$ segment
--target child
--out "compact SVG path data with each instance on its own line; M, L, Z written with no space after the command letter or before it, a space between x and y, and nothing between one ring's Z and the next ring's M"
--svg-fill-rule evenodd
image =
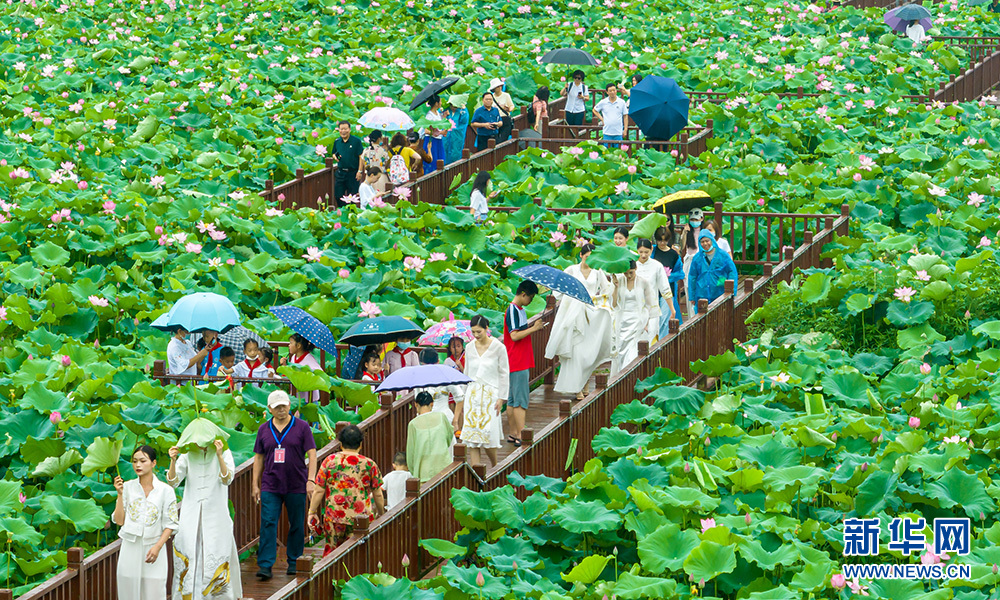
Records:
M202 336L197 345L199 352L205 351L205 359L199 364L198 373L201 376L216 376L218 371L220 359L219 353L223 345L219 340L217 332L210 330L206 330L202 332Z
M260 350L262 360L260 365L252 371L250 376L253 378L267 379L276 377L276 371L273 365L274 354L274 350L268 346Z
M394 455L393 462L393 471L384 477L382 488L386 495L386 511L390 510L405 499L406 495L406 480L413 476L408 469L406 456L405 452L398 452Z
M366 178L359 188L360 205L363 210L373 206L373 201L377 198L381 198L383 194L378 192L375 188L375 184L380 178L382 174L382 170L378 167L369 167L366 172Z
M262 364L260 351L258 343L253 338L244 339L243 348L246 359L235 365L234 376L240 378L248 378L252 377L252 372Z
M388 375L403 367L419 365L419 356L417 351L410 347L412 338L406 335L397 338L395 348L386 353L386 363L387 367L385 375Z
M364 355L361 362L360 372L358 379L368 382L378 382L382 381L382 374L383 366L377 351L368 350Z
M219 366L217 372L217 376L234 376L235 372L235 352L230 346L223 346L219 352Z
M487 171L480 171L476 176L470 196L470 212L474 219L478 222L485 220L489 213L488 208L488 199L494 198L498 193L495 191L487 195L487 188L490 182L490 173Z
M114 481L117 497L112 519L120 528L119 536L122 540L117 569L117 581L118 597L124 600L165 598L168 564L171 558L164 549L166 542L179 528L179 515L174 489L154 476L157 452L151 447L144 445L137 448L132 455L132 465L138 478L124 483L121 477L116 477Z

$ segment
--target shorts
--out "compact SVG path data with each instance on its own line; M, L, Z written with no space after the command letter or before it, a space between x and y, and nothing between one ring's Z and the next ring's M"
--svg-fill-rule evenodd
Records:
M528 408L530 392L530 370L511 371L509 378L509 391L508 406L525 409Z

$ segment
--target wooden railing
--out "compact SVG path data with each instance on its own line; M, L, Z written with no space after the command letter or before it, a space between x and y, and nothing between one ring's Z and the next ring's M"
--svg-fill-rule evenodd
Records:
M407 499L400 505L377 519L369 526L362 520L352 536L329 555L313 565L310 559L300 559L297 578L273 594L269 600L334 600L337 581L357 574L381 571L397 577L404 576L403 555L408 556L410 578L419 578L437 563L417 546L420 539L435 538L452 539L460 526L453 518L448 494L453 487L487 490L506 485L508 475L516 470L521 474L564 477L568 454L574 439L580 441L570 462L572 470L579 470L594 454L589 441L608 425L614 408L644 395L635 393L635 383L653 374L657 366L669 368L690 383L698 379L690 368L690 362L730 350L734 339L746 339L745 317L762 304L774 282L790 278L795 269L822 266L821 250L836 235L847 235L849 219L845 206L840 216L824 215L824 228L815 235L809 231L796 248L786 248L780 262L764 265L765 276L742 279L742 286L728 281L725 294L709 305L703 300L698 314L681 325L672 320L669 334L650 349L646 343L640 344L640 356L608 382L607 376L598 374L596 390L574 405L569 399L561 402L558 418L538 432L523 430L523 445L489 471L480 466L473 468L462 461L464 447L456 445L456 461L436 478L418 488L414 480L408 482Z

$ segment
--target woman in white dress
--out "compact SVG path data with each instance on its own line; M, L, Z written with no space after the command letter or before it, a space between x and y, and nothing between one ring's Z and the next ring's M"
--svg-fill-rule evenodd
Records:
M122 540L117 567L118 600L166 600L168 560L163 548L167 541L178 528L178 510L174 490L154 476L157 455L154 449L145 445L137 448L132 456L132 464L138 478L127 482L118 477L113 481L118 495L112 519L120 527L119 536Z
M171 460L167 475L167 483L175 488L187 479L180 518L180 528L174 541L174 563L173 600L237 600L243 596L238 551L233 532L233 521L230 516L228 502L228 486L232 483L235 471L234 458L220 437L228 436L207 419L195 419L202 428L214 428L217 432L211 446L199 447L183 453L177 446L170 448L169 453ZM179 442L182 446L195 420L185 430Z
M668 320L674 318L673 295L669 279L663 264L652 258L652 242L647 239L640 239L637 244L639 257L636 262L637 275L650 284L658 299L658 309L650 317L649 326L645 334L640 340L652 343L656 340L659 334L661 320ZM669 314L662 314L665 307Z
M545 353L547 360L558 356L560 368L554 391L561 393L575 393L580 400L586 395L588 382L594 370L611 357L613 329L610 296L613 291L613 285L603 271L591 268L586 262L587 256L596 248L591 244L586 244L581 248L580 263L566 268L565 272L583 283L594 302L594 306L560 295L558 307Z
M495 467L498 461L497 450L501 444L501 409L506 400L509 390L509 363L506 349L503 343L489 335L487 318L476 314L471 320L471 329L474 339L466 345L466 365L465 372L473 381L468 385L463 401L456 402L457 420L462 423L461 439L469 449L470 462L475 465L482 464L482 449Z
M658 326L659 307L657 295L649 281L637 275L636 262L632 261L623 278L615 278L613 300L613 305L616 311L616 324L615 345L611 371L613 376L638 357L638 344L640 340L647 340L656 330L654 326Z

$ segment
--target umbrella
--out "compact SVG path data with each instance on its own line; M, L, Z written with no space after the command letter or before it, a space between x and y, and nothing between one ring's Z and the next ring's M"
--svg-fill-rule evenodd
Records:
M406 131L414 127L414 122L408 115L398 108L390 107L377 107L368 111L359 119L358 123L362 126L369 129L376 129L384 131Z
M908 4L886 12L884 16L884 22L894 31L901 33L905 33L907 27L912 20L918 20L925 31L930 29L933 25L930 19L931 13L925 8L918 5Z
M354 379L360 364L361 359L364 355L365 347L357 346L350 346L347 355L344 360L342 370L340 375L342 379Z
M533 264L516 269L514 274L581 301L586 304L594 305L590 295L583 283L565 272L546 265Z
M460 77L450 76L431 83L424 87L411 103L410 108L411 111L425 103L434 95L439 93L452 86L459 81Z
M192 333L210 330L222 333L240 325L241 319L239 311L228 298L214 293L200 292L187 295L178 300L167 313L153 321L152 326L162 331L173 332L180 326Z
M301 308L289 305L273 306L268 310L277 317L290 329L299 334L319 348L335 356L337 355L336 341L333 334L327 326Z
M430 364L416 366L404 367L393 372L376 388L375 392L401 391L419 388L440 387L451 385L471 383L472 379L460 371L448 365Z
M429 328L424 335L418 339L418 344L424 346L440 346L447 345L452 337L458 337L466 341L471 341L473 338L471 331L471 325L469 320L460 320L456 321L453 314L449 314L449 320L434 325Z
M992 1L990 0L969 0L968 4L971 6L976 6L990 3Z
M341 343L348 343L352 345L363 346L378 344L396 341L399 337L408 336L415 337L425 332L408 319L397 316L382 316L364 320L356 324L347 331L341 339Z
M709 194L700 190L683 190L668 195L662 198L652 205L652 210L661 209L662 214L677 214L689 212L692 208L700 208L709 206L713 204L713 200Z
M649 140L668 140L678 133L687 125L690 101L673 79L660 76L647 76L630 90L629 116Z
M596 66L598 63L594 57L585 51L574 48L558 48L549 51L541 58L540 63L588 66Z

